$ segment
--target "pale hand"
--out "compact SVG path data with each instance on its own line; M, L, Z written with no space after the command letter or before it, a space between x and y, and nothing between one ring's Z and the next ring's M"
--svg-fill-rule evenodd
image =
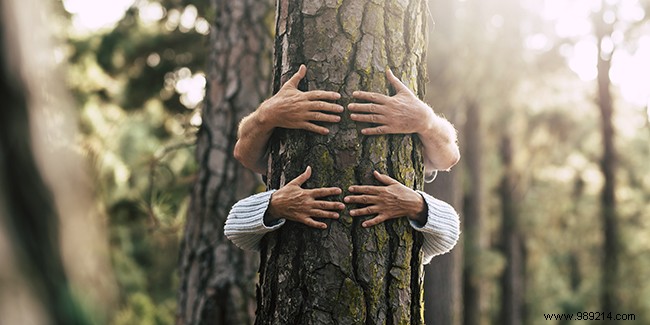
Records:
M388 79L397 92L394 96L388 96L378 93L359 91L353 92L353 97L359 100L367 101L369 103L353 103L348 105L348 109L354 113L350 115L351 119L358 122L364 122L376 124L376 126L362 129L362 134L367 135L392 134L401 134L420 133L425 131L430 125L435 117L433 110L423 102L388 69L386 73Z
M291 129L302 129L324 135L329 133L328 129L312 122L326 122L335 123L341 120L340 116L331 114L332 113L340 113L344 110L342 106L329 102L340 98L340 94L334 92L318 90L304 92L297 89L299 82L306 76L307 68L302 64L299 69L282 87L275 95L264 102L260 106L261 117L262 123L267 123L275 127L281 127Z
M352 195L344 197L344 203L349 204L354 203L367 205L366 207L355 209L350 211L350 215L354 217L362 216L377 215L371 219L364 221L362 227L371 227L387 220L406 216L410 219L422 224L426 223L425 205L423 197L415 191L405 186L387 175L374 171L375 178L386 186L375 186L355 185L350 187L349 191L358 195Z
M306 189L300 188L310 177L312 172L311 167L307 167L304 173L300 175L272 194L267 213L273 220L284 218L292 221L299 222L311 227L322 229L328 228L325 223L314 220L313 218L318 218L339 219L339 213L333 211L345 209L344 203L339 202L334 202L317 199L320 198L342 194L341 188L332 187L328 188ZM264 220L267 222L272 220Z

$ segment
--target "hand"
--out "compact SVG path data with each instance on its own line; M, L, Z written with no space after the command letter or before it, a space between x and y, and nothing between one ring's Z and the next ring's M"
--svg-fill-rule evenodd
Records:
M317 125L312 122L328 122L335 123L341 120L340 116L327 113L341 113L344 109L340 105L327 102L328 101L336 100L340 98L340 94L334 92L317 90L302 92L297 88L300 81L305 77L307 70L306 65L301 65L297 73L292 76L273 97L261 104L260 109L262 113L261 119L266 122L275 127L281 127L291 129L302 129L324 135L330 133L327 128Z
M362 227L371 227L387 220L406 216L423 224L426 223L425 206L424 200L421 195L390 177L374 171L374 177L386 186L362 186L356 185L349 188L350 192L358 194L344 197L344 202L349 203L366 204L366 207L355 209L350 211L350 215L356 217L356 216L377 215L375 217L362 223Z
M362 129L362 134L367 135L390 134L400 134L421 133L430 128L435 115L430 107L423 102L388 69L386 73L388 80L396 90L396 94L392 97L377 93L361 91L355 91L352 96L357 99L366 101L370 103L353 103L348 105L348 109L354 113L350 115L351 119L358 122L365 122L377 124L377 126Z
M340 202L335 202L320 200L316 200L319 198L342 194L341 188L332 187L328 188L306 189L301 188L302 184L310 178L311 174L311 167L307 167L304 173L300 175L272 194L267 214L275 219L284 218L292 221L299 222L311 227L323 229L328 228L325 223L316 221L312 218L321 218L338 219L340 214L331 210L343 210L346 206Z

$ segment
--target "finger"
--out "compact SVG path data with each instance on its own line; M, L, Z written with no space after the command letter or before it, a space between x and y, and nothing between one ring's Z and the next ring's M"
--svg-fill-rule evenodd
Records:
M317 112L313 112L309 114L309 120L312 121L328 122L335 123L340 121L341 120L340 116L336 115L328 114Z
M304 93L307 99L310 100L337 100L341 98L340 94L336 92L319 90L313 90Z
M366 194L370 194L377 195L381 193L384 187L385 186L376 186L360 185L356 185L354 186L350 186L348 190L353 193Z
M357 99L362 100L368 101L374 103L383 104L387 102L391 98L387 96L382 94L372 92L358 91L354 91L353 93L353 97Z
M392 86L394 87L396 92L411 92L409 88L400 81L393 73L391 69L387 69L386 76Z
M319 229L326 229L327 227L327 225L325 223L316 221L309 217L306 218L301 220L302 222L303 223L308 226Z
M390 185L398 183L399 182L389 176L384 174L382 174L375 170L373 173L376 179L382 183L386 185Z
M344 111L344 110L343 106L336 104L320 101L311 101L313 102L308 102L304 104L307 110L316 111L322 111L336 113L340 113Z
M386 215L381 214L369 220L363 222L362 225L365 228L369 227L374 226L383 222L389 219Z
M301 64L297 72L287 81L283 87L286 86L297 88L301 80L305 77L307 70L306 66L303 64Z
M288 183L287 185L291 184L292 185L301 186L310 178L311 174L312 171L310 166L307 166L306 171L301 174Z
M318 200L313 202L312 207L322 210L342 210L346 207L345 206L342 202L322 201Z
M338 195L342 193L342 189L335 187L330 187L328 188L319 188L307 190L309 195L313 198L320 198L329 196Z
M311 217L321 218L334 219L338 219L339 217L339 213L330 211L319 210L317 209L313 209L309 212Z
M319 126L313 123L307 122L305 122L301 124L300 123L299 128L302 129L315 133L323 135L325 135L329 134L329 129L325 128L326 127Z
M385 106L384 108L384 106L372 103L352 103L348 105L348 109L351 111L359 113L384 113Z
M378 203L378 196L368 195L352 195L344 197L344 201L345 203L364 204L371 204Z
M385 124L386 122L386 118L384 115L372 114L351 114L350 117L353 121L380 124Z
M376 214L380 212L379 208L375 205L374 205L366 207L352 210L350 212L351 217L352 216L364 216L374 214Z
M365 128L360 131L364 135L376 135L391 134L393 133L391 129L384 125L381 125L376 127L370 128Z

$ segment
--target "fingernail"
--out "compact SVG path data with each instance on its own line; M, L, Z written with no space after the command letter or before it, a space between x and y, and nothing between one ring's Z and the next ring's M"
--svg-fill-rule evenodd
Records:
M359 94L359 92L358 91L354 91L352 95L355 96Z
M361 133L365 135L366 134L369 132L365 129L363 129L362 128Z
M345 197L344 200L344 202L349 203L350 201L351 200L347 197Z
M367 228L368 226L368 224L366 223L362 223L362 227Z

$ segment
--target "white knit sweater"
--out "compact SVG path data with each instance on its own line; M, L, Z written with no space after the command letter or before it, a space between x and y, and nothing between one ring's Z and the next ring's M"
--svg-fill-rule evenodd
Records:
M227 218L224 231L227 238L231 240L236 246L246 250L259 250L259 244L263 236L268 232L278 229L285 223L285 219L280 219L272 225L266 225L263 220L270 201L271 196L276 190L272 190L250 196L239 201L232 208ZM416 230L422 232L424 236L424 243L422 249L424 257L422 262L427 265L433 257L450 251L455 245L459 237L460 231L460 223L458 215L452 206L421 191L416 191L423 196L428 208L428 219L426 224L422 226L411 220L410 225Z

